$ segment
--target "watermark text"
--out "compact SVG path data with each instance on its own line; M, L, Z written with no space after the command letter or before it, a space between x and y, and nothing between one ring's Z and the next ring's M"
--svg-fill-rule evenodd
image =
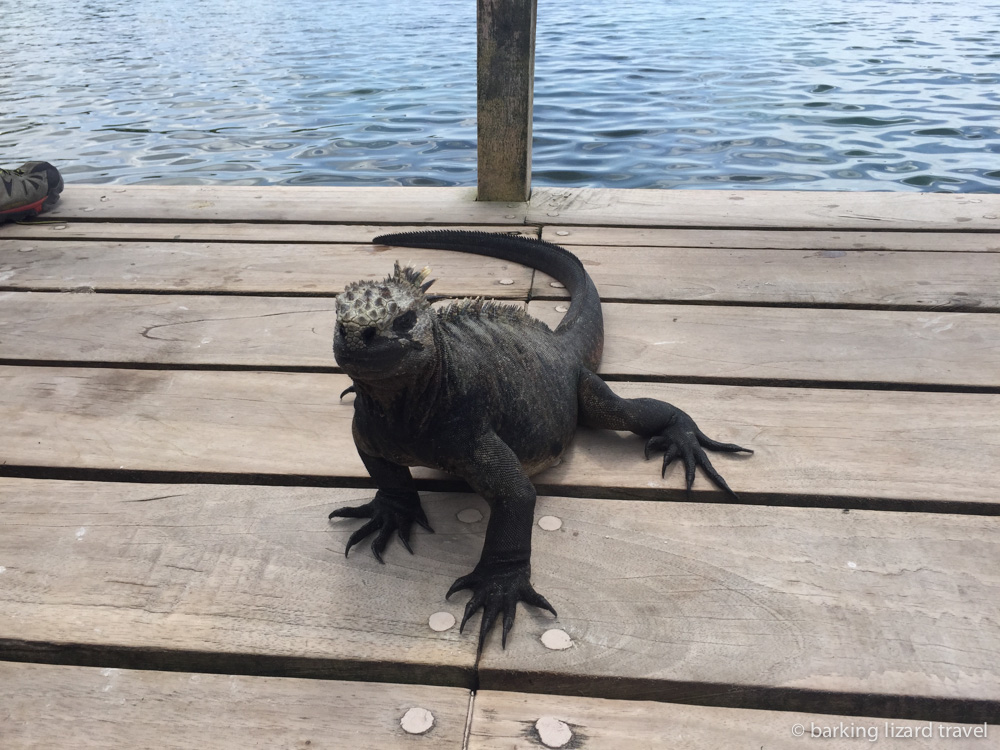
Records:
M854 739L873 742L883 739L967 739L978 738L985 739L989 737L989 726L985 723L978 725L931 722L921 723L916 722L898 723L891 721L861 723L857 722L833 721L827 723L811 721L807 723L797 723L792 726L791 732L794 737L817 739Z

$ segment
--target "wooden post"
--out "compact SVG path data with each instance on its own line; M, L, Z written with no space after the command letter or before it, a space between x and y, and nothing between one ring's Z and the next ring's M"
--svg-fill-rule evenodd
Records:
M530 192L535 27L537 0L477 0L478 122L478 201L526 201Z

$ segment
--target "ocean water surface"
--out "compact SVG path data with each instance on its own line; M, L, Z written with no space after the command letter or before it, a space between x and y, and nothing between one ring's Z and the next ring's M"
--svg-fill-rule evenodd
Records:
M973 3L948 0L762 0L754 4L732 0L538 0L533 167L533 185L678 188L750 188L1000 192L1000 0ZM282 0L198 0L35 0L3 7L0 66L0 166L44 158L58 165L69 182L179 184L474 185L476 180L475 9L474 0Z

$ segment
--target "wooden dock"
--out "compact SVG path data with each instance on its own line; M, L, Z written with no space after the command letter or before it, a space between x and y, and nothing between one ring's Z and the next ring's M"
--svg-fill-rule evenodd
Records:
M0 748L17 748L699 748L860 748L921 748L1000 748L1000 613L1000 195L536 189L528 203L480 203L472 189L68 186L60 205L36 224L0 226ZM443 252L376 248L368 240L382 231L431 226L518 231L566 245L583 259L605 300L607 343L602 372L618 393L662 397L690 412L710 435L754 448L755 456L714 459L743 502L729 503L700 475L689 501L676 466L663 479L635 436L581 431L564 462L538 476L538 516L559 519L534 532L533 581L559 611L559 619L523 606L505 652L494 633L478 662L474 634L428 626L435 612L460 617L467 596L443 594L478 558L489 509L443 474L416 470L435 535L415 532L413 556L394 543L380 566L363 545L345 559L343 545L356 523L326 521L331 508L369 498L371 485L350 439L351 402L331 354L334 297L348 281L386 276L395 260L433 266L437 293L518 300L545 322L558 321L564 293L545 276L504 262Z

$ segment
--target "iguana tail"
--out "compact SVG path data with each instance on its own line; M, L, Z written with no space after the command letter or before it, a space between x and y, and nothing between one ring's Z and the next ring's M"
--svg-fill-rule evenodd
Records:
M556 334L580 357L587 368L594 372L600 361L603 348L603 320L599 295L593 282L579 259L565 248L549 242L512 235L472 231L447 230L424 231L382 235L374 238L373 243L393 246L449 250L498 258L533 268L551 276L566 287L571 297L571 303L568 311L556 329Z

